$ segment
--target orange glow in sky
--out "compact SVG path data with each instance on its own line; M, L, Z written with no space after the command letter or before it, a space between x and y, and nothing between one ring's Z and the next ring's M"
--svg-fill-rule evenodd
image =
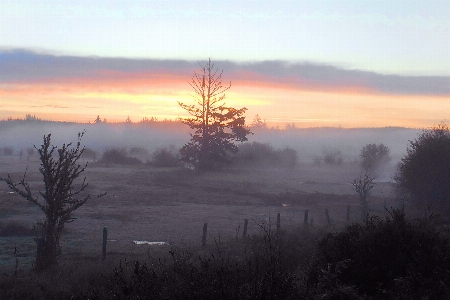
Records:
M257 113L271 126L284 127L286 123L295 123L297 127L339 126L346 127L382 127L386 126L429 127L449 117L450 105L448 97L428 96L412 96L369 93L360 88L335 90L326 88L321 90L314 86L304 86L300 88L294 88L286 84L271 83L266 80L253 80L240 80L227 92L226 105L238 108L247 107L247 120L249 124ZM135 122L146 118L173 119L187 116L186 112L181 109L177 102L189 103L193 101L190 95L193 91L185 78L166 76L154 77L143 74L136 74L131 78L120 79L113 75L109 80L102 79L95 81L84 79L64 81L4 84L0 86L1 109L0 118L22 118L27 114L34 114L41 118L61 121L92 122L97 115L113 122L123 122L128 116Z

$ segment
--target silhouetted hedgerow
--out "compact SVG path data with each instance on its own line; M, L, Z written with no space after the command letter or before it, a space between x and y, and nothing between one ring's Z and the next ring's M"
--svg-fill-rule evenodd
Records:
M330 233L318 242L317 258L311 269L308 282L310 289L315 289L322 293L326 290L339 293L346 289L357 290L359 294L381 299L447 299L450 295L450 245L449 232L436 224L432 218L412 220L406 219L404 212L395 209L385 220L375 216L368 217L363 224L354 224L349 226L342 232L336 234Z
M142 161L134 157L129 157L125 148L113 148L109 149L104 152L100 161L101 163L114 164L131 165L135 165L142 164Z

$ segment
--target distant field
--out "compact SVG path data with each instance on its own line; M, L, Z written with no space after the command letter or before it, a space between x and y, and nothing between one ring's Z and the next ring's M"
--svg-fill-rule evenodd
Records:
M147 252L148 246L134 245L132 240L161 241L177 244L183 242L200 244L203 224L208 223L208 243L221 238L233 238L237 231L241 235L244 219L249 219L249 234L258 233L260 223L275 222L277 213L281 213L281 226L302 226L305 209L309 210L309 217L315 225L324 225L326 221L324 210L328 209L334 226L339 226L345 222L347 206L351 207L351 217L354 221L360 216L358 198L350 184L360 173L358 165L349 163L337 166L301 164L292 168L242 168L236 167L203 174L177 168L154 168L146 166L131 167L125 166L106 166L90 163L85 173L89 184L88 192L94 195L107 191L107 195L98 199L94 198L74 213L76 221L67 225L61 239L63 253L100 257L103 227L107 227L109 232L108 252L123 256ZM17 195L11 193L5 183L0 183L0 221L5 222L15 221L31 227L35 221L43 217L43 212ZM36 252L33 236L0 238L0 263L5 266L13 266L15 262L13 254L16 246L21 264L30 265ZM42 189L38 160L27 161L14 157L0 157L0 177L9 174L18 182L28 166L27 179L35 188ZM371 201L372 212L384 213L383 205L398 206L393 197L392 187L390 182L379 182L373 190Z

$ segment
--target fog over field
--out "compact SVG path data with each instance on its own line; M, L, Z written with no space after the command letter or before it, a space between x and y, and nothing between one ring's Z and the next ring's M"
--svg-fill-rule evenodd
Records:
M100 154L107 149L118 147L123 148L141 147L147 149L150 153L162 147L174 146L177 150L190 140L189 127L173 122L166 122L170 125L166 126L157 123L148 125L119 123L115 124L90 124L43 122L30 122L10 121L0 123L0 147L12 147L16 155L20 150L41 145L43 135L51 133L53 145L58 145L76 141L77 132L87 131L82 141L83 145L94 150ZM345 162L352 162L357 160L361 150L368 143L383 144L389 147L391 152L392 162L398 161L406 152L409 140L414 140L422 130L405 128L388 127L386 128L358 128L354 129L332 128L319 128L280 130L271 129L267 130L254 130L254 134L249 136L249 142L269 143L276 149L290 147L297 151L300 163L312 163L315 157L327 151L341 151Z

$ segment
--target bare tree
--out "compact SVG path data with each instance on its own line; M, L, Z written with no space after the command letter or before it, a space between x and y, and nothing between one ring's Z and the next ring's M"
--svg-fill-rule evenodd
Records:
M78 134L78 141L75 148L71 148L72 143L64 144L61 148L51 145L51 133L43 137L43 145L39 148L35 147L39 154L41 162L39 170L43 177L43 181L45 186L45 191L39 191L40 198L33 193L29 184L26 180L26 172L20 182L15 184L9 173L7 179L1 178L0 179L6 182L10 189L24 198L38 206L45 213L45 220L38 222L38 227L35 240L37 244L36 269L40 271L57 264L57 260L60 253L60 247L59 242L62 231L66 223L74 222L75 218L71 215L74 211L83 205L91 198L90 194L82 196L81 195L88 185L85 177L77 190L74 186L74 181L86 170L87 162L83 167L78 162L84 150L81 146L81 142L84 132ZM57 151L57 158L52 157L56 149ZM107 194L105 193L97 196L99 197Z
M201 67L201 72L193 75L189 83L194 90L195 95L192 95L195 101L195 104L186 104L178 102L180 106L188 112L192 117L184 119L181 121L195 131L191 136L191 141L180 149L182 161L192 165L199 170L212 169L216 163L222 163L227 161L228 153L236 153L239 149L234 143L236 140L242 142L247 140L246 136L250 134L250 130L245 126L245 115L246 108L237 109L225 106L224 100L226 91L230 89L231 85L224 86L222 82L222 75L223 71L219 72L214 66L210 58L206 65Z
M373 183L374 178L370 176L366 173L360 175L360 177L356 179L351 183L354 189L357 193L359 196L361 204L361 210L362 218L364 219L367 215L369 211L368 202L368 198L370 195L372 189L375 185L375 183Z

